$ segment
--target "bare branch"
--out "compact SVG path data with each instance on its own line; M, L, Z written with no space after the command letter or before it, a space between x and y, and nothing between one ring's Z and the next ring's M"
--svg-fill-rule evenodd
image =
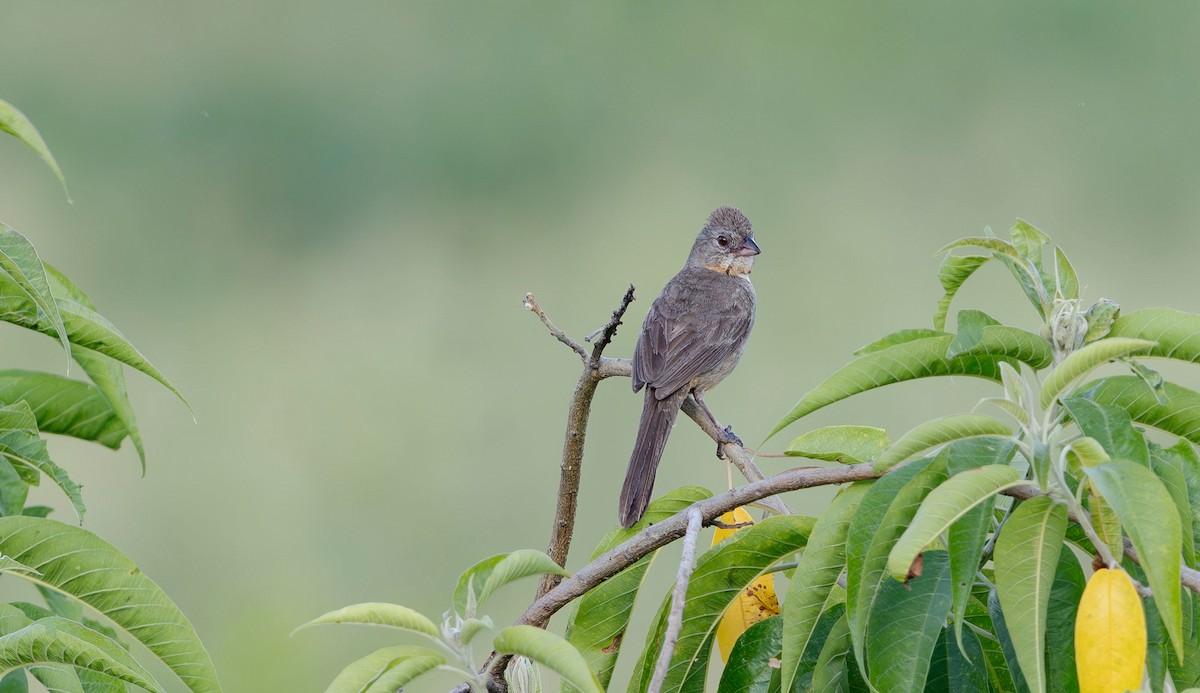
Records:
M540 306L532 293L527 293L524 300L524 308L535 314L547 328L554 337L574 351L586 362L588 358L588 354L584 347L569 337L559 328L550 321Z
M593 345L592 357L593 363L598 363L604 350L615 336L617 329L622 323L623 315L634 298L635 287L631 284L628 288L618 308L614 310L610 319L605 325L589 334L585 339L589 342L599 333L599 338Z
M702 518L700 513L694 506L688 510L688 520L677 577L673 590L672 603L668 617L666 630L659 655L652 678L646 693L659 693L667 676L673 654L682 626L683 614L688 586L695 563L695 550L698 536L702 526Z

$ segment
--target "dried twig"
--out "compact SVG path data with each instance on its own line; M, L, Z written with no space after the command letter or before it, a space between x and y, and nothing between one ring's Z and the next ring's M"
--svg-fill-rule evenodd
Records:
M697 540L702 524L702 518L700 513L694 506L688 510L688 522L682 548L682 553L676 581L673 589L672 602L668 617L666 630L659 655L652 678L646 693L659 693L666 678L677 641L682 628L683 614L688 586L695 562L695 551Z

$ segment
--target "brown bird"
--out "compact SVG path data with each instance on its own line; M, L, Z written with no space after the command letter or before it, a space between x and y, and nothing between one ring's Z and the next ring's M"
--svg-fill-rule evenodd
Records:
M632 358L632 383L634 392L647 388L639 428L620 497L619 520L622 527L629 528L642 517L651 497L656 471L667 440L684 400L691 394L714 425L718 422L703 401L703 394L724 379L734 369L742 354L755 317L755 293L749 279L754 257L760 253L750 221L739 209L723 206L712 213L696 239L684 268L669 281L652 305L644 321ZM740 442L728 427L723 442Z

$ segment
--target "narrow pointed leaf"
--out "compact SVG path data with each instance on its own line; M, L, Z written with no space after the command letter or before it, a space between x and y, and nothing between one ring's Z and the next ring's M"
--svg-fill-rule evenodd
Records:
M954 297L963 284L976 270L988 261L992 257L975 255L959 256L947 254L944 258L938 270L938 277L945 293L939 301L934 317L934 325L936 329L941 330L945 328L945 323L949 308Z
M509 554L497 564L483 582L483 586L479 598L479 605L483 604L489 596L502 586L520 578L548 573L566 576L567 572L544 553L533 549L522 549Z
M525 625L519 625L504 629L496 637L493 643L494 649L499 653L521 655L557 673L567 683L577 689L586 693L603 693L603 689L589 668L582 655L566 641L558 636L536 627Z
M66 664L83 669L95 671L139 686L149 691L163 691L154 678L117 644L101 634L72 621L58 617L49 617L37 621L21 629L0 637L0 669L6 670L36 664Z
M292 633L317 624L355 624L383 626L415 632L436 639L439 634L437 627L430 619L410 608L394 604L384 603L360 603L329 612L300 626Z
M1076 614L1086 583L1082 567L1072 551L1063 549L1060 553L1051 589L1047 612L1046 641L1049 645L1046 652L1047 687L1050 693L1073 693L1079 689L1074 643L1075 639Z
M925 690L929 693L976 693L989 690L989 679L984 653L978 637L969 628L965 633L962 646L958 646L946 630L942 632L935 646Z
M426 655L420 655L400 660L380 675L378 679L367 689L365 693L395 693L402 690L412 681L421 675L444 664L446 660L440 653L432 651Z
M896 331L868 344L861 347L853 352L853 356L860 356L879 351L893 346L927 338L950 336L940 328L935 330L920 328L913 328Z
M1112 459L1124 459L1136 462L1145 466L1149 466L1149 454L1145 437L1133 427L1129 413L1121 407L1097 402L1089 397L1076 397L1063 398L1062 402L1084 435L1098 442Z
M49 328L59 337L65 351L69 352L69 345L57 303L51 291L47 276L38 254L26 237L4 224L0 222L0 270L7 273L8 277L16 283L35 304L40 317L44 318ZM3 102L0 102L0 119L2 119Z
M1063 299L1072 300L1079 298L1079 283L1077 274L1061 248L1055 247L1055 255L1057 282L1057 295Z
M952 358L959 354L967 352L978 346L983 336L983 328L1000 325L999 321L979 310L962 310L957 314L956 321L957 332L954 339L947 348L946 358Z
M992 499L995 494L1023 482L1021 476L1015 468L1008 465L991 465L962 472L951 477L929 493L913 519L892 549L888 561L888 572L897 580L904 581L915 558L925 547L948 531L953 524L977 506Z
M642 585L643 579L657 552L652 552L625 570L589 591L576 601L569 618L566 630L567 640L581 652L602 685L608 687L623 641L638 592ZM615 528L608 533L591 555L593 560L619 545L648 526L659 522L683 510L692 504L711 496L711 492L701 487L682 487L651 502L642 520L630 529Z
M11 135L34 151L53 172L67 193L67 188L64 176L58 164L45 141L28 117L7 101L0 100L0 131Z
M16 465L21 465L46 475L68 496L81 522L85 511L85 507L82 500L80 486L71 479L64 470L51 460L47 451L46 443L38 431L36 417L27 402L19 401L12 405L0 407L0 454Z
M1076 644L1080 689L1082 693L1136 689L1140 688L1145 667L1146 645L1146 630L1142 605L1134 587L1124 571L1101 569L1092 576L1080 602L1076 633Z
M1119 519L1104 498L1096 492L1090 481L1088 482L1089 492L1088 500L1089 512L1094 530L1113 556L1121 556L1124 552L1124 541Z
M1114 337L1110 337L1085 346L1066 357L1051 373L1042 386L1040 396L1041 407L1047 408L1069 388L1071 384L1082 378L1096 368L1112 359L1148 351L1155 343L1145 340Z
M129 431L102 394L91 384L52 374L21 370L0 370L0 402L10 403L24 401L30 406L37 420L37 428L43 433L53 433L95 442L116 450Z
M1091 382L1080 388L1078 395L1098 403L1113 405L1127 411L1135 422L1156 428L1186 439L1200 445L1200 393L1170 382L1164 383L1164 389L1168 397L1168 403L1164 405L1159 403L1153 391L1140 379L1135 376L1113 376Z
M1046 692L1045 646L1047 609L1059 554L1063 548L1067 519L1066 507L1043 495L1020 503L1008 518L997 539L994 558L996 583L1006 625L1014 646L1016 657L1025 680L1033 693Z
M438 652L424 647L399 646L380 649L353 662L342 670L326 689L325 693L363 693L371 689L372 685L379 681L381 677L398 665L407 662L414 662L422 664L432 663L436 666L445 662L445 657ZM389 693L398 689L392 688Z
M845 464L856 464L876 459L891 443L884 429L868 426L846 425L836 425L814 429L794 439L785 451L786 455L837 462Z
M721 676L717 693L764 693L768 691L774 670L771 665L771 658L779 659L782 642L783 617L775 616L756 623L746 630L733 647Z
M1026 682L1017 660L1016 649L1007 627L996 589L989 590L987 601L987 611L990 622L1004 661L1003 671L1007 676L1007 680L1000 676L1002 683L1011 683L1015 693L1029 693L1030 689ZM995 681L997 677L993 676L991 680Z
M945 359L945 352L953 336L919 339L867 354L849 363L806 394L773 429L768 438L797 420L828 405L856 394L887 385L920 378L953 375L973 376L999 381L1001 361L1017 359L1017 354L965 354L949 359Z
M923 573L906 584L888 580L883 584L869 618L866 645L867 668L871 683L877 690L890 693L923 692L933 650L951 608L952 594L948 557L945 551L929 551L924 554Z
M1179 518L1170 494L1158 478L1150 469L1129 461L1115 460L1083 469L1097 490L1113 509L1137 551L1142 568L1146 573L1159 611L1178 658L1182 658L1183 650L1180 584L1180 544L1182 540Z
M783 689L792 691L804 652L808 650L818 622L846 561L846 539L850 523L871 486L871 482L858 482L841 491L817 521L800 562L792 577L784 602L784 622L781 676Z
M1037 334L1005 325L995 325L982 328L979 341L971 348L964 350L963 354L989 355L1002 356L1026 363L1036 370L1040 370L1050 365L1053 361L1053 350L1048 341Z
M1112 323L1109 336L1147 340L1156 344L1149 352L1150 356L1181 360L1200 364L1200 315L1164 308L1152 308L1133 312L1122 316Z
M992 417L978 414L960 414L932 420L919 425L904 435L875 461L873 466L876 471L886 471L922 453L956 441L982 437L1009 438L1012 434L1009 425Z
M1194 566L1196 562L1195 548L1191 539L1193 535L1192 512L1188 491L1184 461L1179 454L1172 449L1154 445L1151 451L1150 466L1170 494L1179 515L1182 540L1183 559L1187 565Z
M51 520L32 517L0 517L0 552L39 571L42 575L21 577L70 595L110 618L162 660L195 693L220 693L221 688L211 661L189 621L156 585L142 574L136 565L106 542L85 530Z
M813 672L812 689L813 693L849 693L850 689L849 681L851 673L856 665L849 663L852 658L850 632L846 618L844 616L835 622L820 652Z

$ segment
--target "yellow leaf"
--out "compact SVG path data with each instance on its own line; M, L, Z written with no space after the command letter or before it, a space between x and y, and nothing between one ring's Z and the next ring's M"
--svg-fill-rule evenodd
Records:
M726 611L717 629L717 640L723 663L727 662L730 653L737 639L752 625L782 612L775 591L774 574L767 574L757 578L744 589ZM751 516L744 508L740 507L720 517L720 521L727 525L748 525L753 523ZM734 533L738 529L725 529L718 527L714 532L713 545L719 543Z
M1081 693L1115 693L1139 689L1142 683L1147 649L1147 634L1142 603L1129 577L1121 570L1100 569L1091 577L1082 596L1077 615L1075 629L1076 660Z

